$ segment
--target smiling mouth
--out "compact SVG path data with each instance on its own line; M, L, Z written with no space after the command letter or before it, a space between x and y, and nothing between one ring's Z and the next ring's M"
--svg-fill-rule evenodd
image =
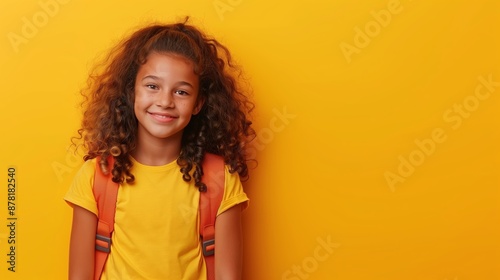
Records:
M148 112L152 117L160 121L170 121L177 118L177 117L167 114L163 114Z

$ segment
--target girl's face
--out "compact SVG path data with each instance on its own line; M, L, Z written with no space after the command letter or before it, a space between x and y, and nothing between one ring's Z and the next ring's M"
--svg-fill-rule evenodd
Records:
M199 77L194 73L193 64L190 60L177 55L152 52L148 55L146 63L140 66L136 77L135 86L135 96L134 109L136 117L138 121L138 138L147 141L146 143L157 140L171 141L172 140L181 142L183 130L189 122L192 116L198 113L201 109L203 102L198 102Z

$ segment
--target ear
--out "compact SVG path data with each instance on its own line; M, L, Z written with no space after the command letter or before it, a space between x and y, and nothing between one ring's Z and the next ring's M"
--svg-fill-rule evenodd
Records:
M196 115L200 112L203 107L205 100L204 98L200 96L197 101L195 107L193 109L193 113L191 114Z

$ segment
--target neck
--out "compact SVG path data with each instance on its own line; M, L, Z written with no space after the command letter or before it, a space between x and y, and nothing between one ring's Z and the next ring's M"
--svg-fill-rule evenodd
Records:
M176 160L179 156L181 149L181 137L176 137L176 139L147 139L139 137L137 145L135 149L131 153L135 160L144 165L157 166L164 165Z

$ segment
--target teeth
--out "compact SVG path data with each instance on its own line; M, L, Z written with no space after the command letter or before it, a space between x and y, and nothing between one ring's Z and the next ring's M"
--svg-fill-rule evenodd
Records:
M157 116L161 118L173 118L169 116L155 114Z

